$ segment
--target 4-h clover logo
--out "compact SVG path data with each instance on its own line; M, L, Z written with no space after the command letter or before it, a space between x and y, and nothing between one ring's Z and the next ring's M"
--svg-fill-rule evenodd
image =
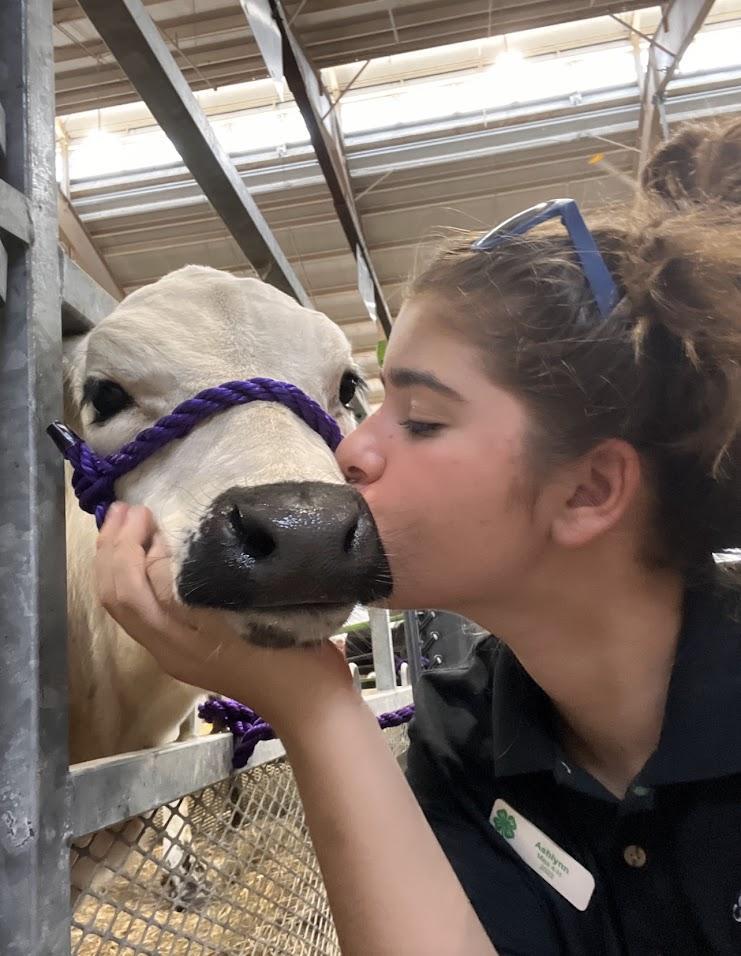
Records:
M509 840L513 840L517 826L515 818L504 809L500 809L496 813L492 822L494 827L499 834Z

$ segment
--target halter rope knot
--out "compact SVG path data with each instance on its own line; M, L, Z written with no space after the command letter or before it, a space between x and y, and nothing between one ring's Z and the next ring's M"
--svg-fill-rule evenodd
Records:
M164 416L117 451L107 456L98 455L87 443L61 422L54 422L47 431L63 455L73 467L72 485L82 510L95 515L97 526L101 527L108 509L115 499L115 482L174 439L183 438L197 425L206 419L231 407L259 401L280 403L291 410L319 435L334 452L342 437L336 421L316 402L295 385L267 378L254 378L227 382L216 387L206 389L180 404L169 414Z
M235 770L245 767L259 742L277 738L274 729L250 708L232 699L211 696L198 706L198 713L200 718L210 724L218 731L230 731L235 737L232 765ZM414 705L407 705L397 710L382 714L377 717L378 724L383 729L400 726L410 721L414 715Z

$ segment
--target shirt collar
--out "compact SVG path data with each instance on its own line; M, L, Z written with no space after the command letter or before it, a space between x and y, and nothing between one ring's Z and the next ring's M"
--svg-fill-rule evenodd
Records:
M669 687L663 727L658 747L639 776L641 784L653 786L720 777L741 772L741 599L707 588L686 591L682 629ZM494 773L497 777L556 770L561 762L561 752L556 738L553 708L548 697L526 672L509 649L501 643L493 663L492 700Z
M494 659L492 681L492 733L494 772L497 777L551 770L554 765L557 747L552 728L552 705L548 697L527 673L509 648L500 642Z
M669 688L662 732L657 749L644 768L641 779L649 786L716 778L741 772L741 616L741 602L738 595L709 589L686 592L683 626Z

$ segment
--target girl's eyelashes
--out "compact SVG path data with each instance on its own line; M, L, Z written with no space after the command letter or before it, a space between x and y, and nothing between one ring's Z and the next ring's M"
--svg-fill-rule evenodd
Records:
M440 431L444 427L442 423L427 422L408 419L400 423L403 428L407 431L409 435L416 437L429 437Z

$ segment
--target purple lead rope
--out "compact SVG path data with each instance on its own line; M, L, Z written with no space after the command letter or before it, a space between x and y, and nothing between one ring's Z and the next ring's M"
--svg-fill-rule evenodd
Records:
M228 382L216 387L206 389L177 406L174 410L143 431L118 451L106 456L100 456L82 439L60 422L53 423L47 430L57 446L73 467L72 484L81 508L96 517L97 527L101 527L108 509L115 499L115 482L173 440L184 437L198 424L215 414L232 407L256 401L277 402L288 408L319 434L333 452L342 438L338 424L318 403L292 384L267 378L254 378L249 380Z
M273 728L249 707L229 698L211 697L198 708L199 717L220 730L228 730L236 737L232 761L233 769L241 769L246 765L259 742L273 739L277 736ZM408 705L398 710L385 713L377 717L379 726L383 729L399 726L410 721L414 714L414 705Z

